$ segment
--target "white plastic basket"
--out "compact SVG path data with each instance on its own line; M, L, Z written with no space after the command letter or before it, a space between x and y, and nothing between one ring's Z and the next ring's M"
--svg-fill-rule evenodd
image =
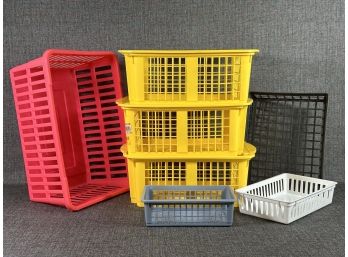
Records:
M288 224L317 210L331 203L333 196L336 182L285 173L280 175L273 177L240 189L236 190L239 207L239 211L242 213L282 223Z

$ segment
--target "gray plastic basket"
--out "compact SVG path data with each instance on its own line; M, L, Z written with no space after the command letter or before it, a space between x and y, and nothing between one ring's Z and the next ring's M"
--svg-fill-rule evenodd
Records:
M145 186L143 197L146 225L149 226L231 226L233 221L234 199L234 194L229 186Z

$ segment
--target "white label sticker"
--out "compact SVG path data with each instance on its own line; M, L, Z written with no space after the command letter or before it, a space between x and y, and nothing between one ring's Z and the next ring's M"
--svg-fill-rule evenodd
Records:
M132 133L132 128L130 123L126 123L125 126L126 134L127 136Z

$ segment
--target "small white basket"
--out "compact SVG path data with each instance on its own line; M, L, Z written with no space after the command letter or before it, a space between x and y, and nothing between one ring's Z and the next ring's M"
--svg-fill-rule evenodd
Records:
M237 190L236 191L238 195L239 211L242 213L286 224L288 224L317 210L331 203L333 196L336 182L285 173L259 182Z

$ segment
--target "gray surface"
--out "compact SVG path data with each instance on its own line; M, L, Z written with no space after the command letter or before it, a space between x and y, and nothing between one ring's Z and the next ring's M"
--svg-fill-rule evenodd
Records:
M226 1L120 1L70 0L62 1L50 0L46 1L30 0L4 0L4 139L4 183L23 183L25 180L15 114L8 75L9 68L40 56L45 49L56 48L95 50L144 49L210 49L233 48L259 48L261 52L254 61L251 83L251 89L255 91L298 92L329 92L329 104L324 169L324 177L338 181L344 181L344 16L344 0L330 0L321 1L307 0L256 1L250 0Z
M215 256L224 257L239 256L294 257L321 256L325 257L332 256L339 257L344 255L344 184L338 184L334 196L333 204L326 207L289 225L285 225L241 214L235 209L233 226L220 228L145 228L143 209L135 207L129 203L129 194L125 194L81 211L73 213L63 208L43 204L28 202L26 188L20 185L4 186L4 257L68 257L125 256L192 257Z

